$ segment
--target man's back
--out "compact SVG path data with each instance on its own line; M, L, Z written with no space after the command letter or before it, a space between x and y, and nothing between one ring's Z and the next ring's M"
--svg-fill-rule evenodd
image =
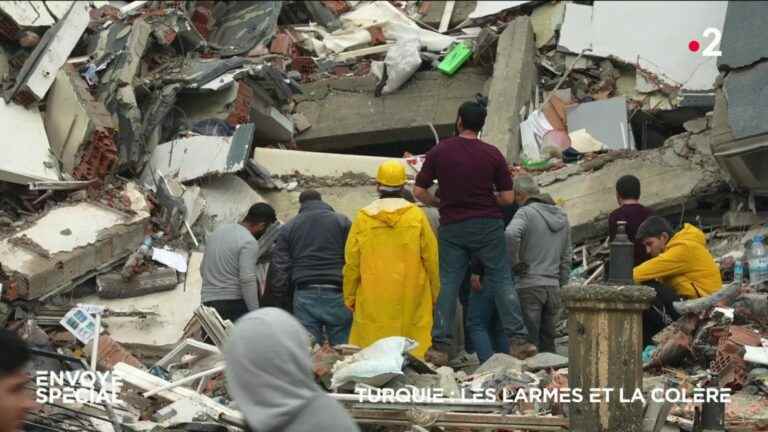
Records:
M527 264L527 269L520 279L520 287L535 286L560 286L568 281L570 270L570 229L567 216L559 207L541 202L530 202L518 210L507 229L507 235L510 242L510 253L517 254L512 260Z
M203 281L202 290L202 302L243 299L241 283L241 275L252 270L242 269L243 261L248 261L247 256L253 255L252 267L255 272L258 243L251 233L244 226L237 224L228 224L218 228L207 238L205 251L201 269L201 273Z
M347 217L334 211L331 206L320 200L313 200L303 204L299 214L286 224L285 230L278 242L286 242L291 266L291 279L294 283L311 282L341 282L344 262L344 248L351 223Z
M498 149L480 140L457 136L443 140L428 153L424 165L416 180L417 186L427 189L431 186L433 180L438 179L439 189L441 224L448 224L474 218L491 218L502 219L503 215L494 195L494 187L499 190L512 190L512 184L506 161Z
M640 225L649 217L653 215L652 210L640 204L624 204L609 215L609 232L610 240L613 241L617 232L618 221L626 221L626 230L629 240L635 244L634 252L635 266L639 265L650 258L647 253L643 244L635 241L635 236Z

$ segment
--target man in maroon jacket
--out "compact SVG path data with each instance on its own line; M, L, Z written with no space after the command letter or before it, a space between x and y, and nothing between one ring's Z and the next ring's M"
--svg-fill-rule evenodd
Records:
M609 231L610 241L613 241L616 235L618 223L620 221L626 221L626 229L629 240L635 244L634 258L635 260L634 265L637 266L651 258L647 255L644 245L635 241L635 236L640 225L649 217L653 215L653 211L639 203L641 188L640 182L638 178L632 175L626 175L619 178L616 184L616 190L617 200L620 206L609 215Z

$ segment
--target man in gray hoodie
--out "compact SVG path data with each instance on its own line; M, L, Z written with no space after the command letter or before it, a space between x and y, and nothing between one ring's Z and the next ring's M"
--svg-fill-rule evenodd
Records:
M519 277L518 293L530 342L536 345L540 352L555 352L555 328L561 305L560 288L569 282L572 252L569 222L566 213L556 205L548 195L540 195L536 181L530 175L524 174L514 178L514 188L516 201L521 206L506 229L506 234L512 269Z
M282 309L266 307L249 313L237 322L223 350L226 365L225 376L228 390L251 430L259 432L319 432L323 431L346 432L359 432L359 428L341 404L332 398L314 382L308 335L299 322Z

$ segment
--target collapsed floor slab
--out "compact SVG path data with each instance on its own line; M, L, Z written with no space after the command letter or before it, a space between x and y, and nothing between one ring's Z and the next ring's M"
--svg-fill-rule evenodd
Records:
M105 307L114 312L125 312L124 316L105 317L102 322L107 327L110 334L114 340L122 344L159 346L164 347L176 344L183 336L185 325L192 317L195 309L199 306L202 281L200 274L200 267L203 253L195 252L190 255L188 268L185 281L180 283L172 290L137 297L120 299L103 299L96 296L92 296L82 299L83 303L96 304ZM147 312L146 317L140 318L127 314L133 312Z
M378 98L374 96L375 80L365 77L321 81L303 86L304 94L297 106L296 111L304 115L313 126L295 139L302 149L309 150L329 151L408 140L433 139L433 133L428 125L433 124L441 137L453 134L457 110L460 104L483 92L487 77L479 69L465 68L453 77L447 77L438 72L420 72L415 74L410 81L395 93Z
M394 158L328 153L312 152L264 148L255 148L253 159L261 165L267 167L272 175L292 175L297 173L309 176L340 176L346 172L363 173L375 179L379 165L383 162ZM406 163L401 159L395 159L401 161L408 171Z
M5 153L0 160L0 180L21 184L25 184L37 181L56 181L60 180L58 165L55 158L51 153L49 142L46 136L42 118L37 108L26 109L20 106L0 100L0 130L4 131L9 148L13 146L14 150Z
M607 234L607 217L617 206L615 195L615 183L621 176L629 174L637 176L643 186L642 203L660 212L679 209L695 195L714 189L723 182L722 175L711 156L704 157L692 148L700 138L689 141L690 134L682 134L669 139L664 148L624 154L606 162L601 168L591 163L568 167L536 177L543 191L550 194L555 200L561 202L568 215L572 231L572 239L574 243Z
M140 210L131 215L95 203L85 202L77 204L59 207L46 214L28 228L0 242L0 260L4 269L15 283L17 297L24 299L34 299L70 286L83 277L123 259L136 249L143 242L145 225L150 216L146 210ZM140 194L134 194L130 197L132 204L137 200L145 201Z

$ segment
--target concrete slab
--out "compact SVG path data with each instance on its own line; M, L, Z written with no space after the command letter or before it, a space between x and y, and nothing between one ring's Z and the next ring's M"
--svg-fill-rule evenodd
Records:
M233 173L240 171L244 168L250 149L255 128L253 124L239 125L233 137L203 136L196 136L174 140L156 147L148 164L143 176L144 184L151 185L154 172L160 172L167 177L183 182L197 179L209 175Z
M537 7L531 14L531 21L535 36L536 47L540 48L544 46L553 39L557 31L561 28L565 13L565 2L550 2Z
M56 78L58 71L62 67L82 36L90 21L89 12L91 8L88 2L71 2L71 7L56 25L46 32L39 43L26 61L16 78L16 83L9 94L14 97L28 101L30 97L38 101L43 99Z
M200 220L203 224L205 231L209 233L222 224L241 222L253 204L265 201L264 197L253 189L242 179L234 175L228 175L207 179L199 184L201 196L206 202L206 207Z
M0 180L22 184L27 184L36 181L56 181L60 179L58 164L52 154L41 115L37 108L28 109L0 99L0 130L5 131L8 148L13 148L15 150L6 152L0 160Z
M378 196L374 186L356 186L352 187L340 187L316 188L317 191L321 193L323 200L330 205L337 211L347 216L350 220L354 220L357 214L358 210L374 201ZM264 198L275 208L278 218L282 221L286 222L296 215L300 207L298 200L300 190L290 192L270 192L264 193Z
M593 49L590 55L602 57L615 56L631 64L639 63L640 67L652 72L668 82L690 90L711 90L718 74L716 57L703 57L701 52L692 52L686 48L691 39L700 40L703 51L713 39L704 37L703 32L709 27L723 29L728 1L702 2L691 8L691 2L679 1L611 1L595 3L593 7L568 2L558 45L560 51L578 53L587 48ZM648 32L648 23L654 23L654 31Z
M200 266L203 254L199 252L193 252L190 257L186 281L179 284L172 290L139 297L124 299L104 300L95 295L84 298L82 302L104 306L115 312L131 312L142 311L149 312L146 318L138 319L134 316L126 317L112 317L104 318L102 322L107 326L110 334L114 340L122 344L160 346L165 347L175 345L182 338L185 326L192 317L195 310L200 304L202 281L200 274Z
M483 133L483 139L498 148L510 162L518 160L521 153L520 124L524 119L520 113L521 109L533 99L533 89L537 75L534 57L536 53L534 42L534 34L529 17L524 16L516 19L503 31L499 38L493 76L488 94L489 98L488 114Z
M630 173L638 177L643 187L641 203L662 212L674 209L678 209L699 192L708 190L722 181L720 172L711 156L707 159L689 150L687 155L680 156L676 153L675 145L687 145L686 134L669 139L668 146L657 149L637 152L626 158L621 158L607 163L595 172L583 172L580 167L568 167L558 171L536 177L540 184L545 177L557 176L559 181L542 187L542 191L548 193L556 200L562 200L564 208L567 212L572 231L572 239L574 243L607 234L607 215L617 207L615 196L615 182L623 175Z
M44 27L53 25L66 14L73 1L9 1L5 2L0 2L0 11L6 14L18 25L24 27ZM96 1L96 7L109 3L105 1ZM53 16L49 12L53 12Z
M102 103L96 100L90 93L87 85L72 65L65 65L58 73L54 84L50 91L46 100L45 127L53 152L62 163L62 169L71 174L79 166L88 146L101 137L106 137L114 145L115 128L111 116Z
M332 91L333 80L325 80L303 86L304 96L297 106L296 111L304 115L311 124L311 128L296 138L298 145L304 150L331 151L408 140L433 139L433 134L427 123L432 123L442 138L453 135L457 109L461 103L473 99L475 94L482 93L487 78L480 69L464 68L451 78L436 71L418 72L402 87L395 93L379 98L374 97L372 87L368 87L371 81L364 77L354 80L365 84L364 88L356 91Z
M69 286L77 279L89 274L132 253L143 241L145 224L150 217L143 196L135 194L125 194L139 210L134 216L88 202L55 208L39 219L30 227L0 242L0 263L16 282L19 298L33 299Z
M363 173L375 179L379 165L385 161L395 159L400 161L406 169L406 173L411 173L404 159L330 153L324 153L277 149L257 147L254 151L253 160L268 168L272 175L292 175L296 173L307 176L340 176L346 172Z

